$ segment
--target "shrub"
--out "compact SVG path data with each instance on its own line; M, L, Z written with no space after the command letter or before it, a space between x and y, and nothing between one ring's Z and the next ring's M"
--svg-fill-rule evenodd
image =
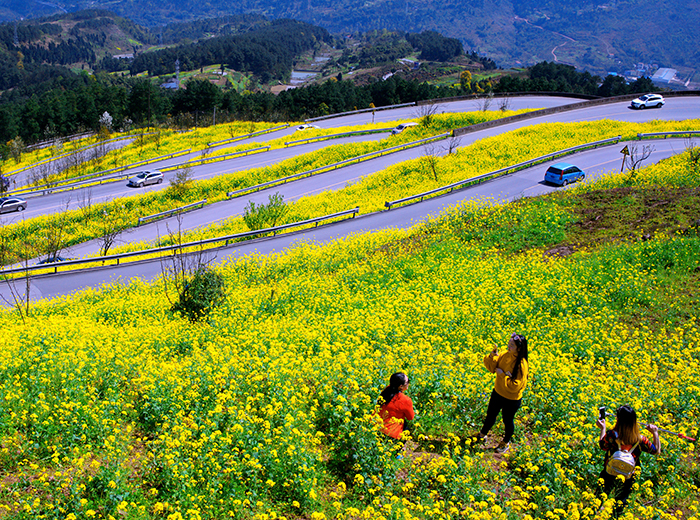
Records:
M249 201L248 205L245 207L243 219L248 228L252 231L269 227L273 227L282 220L282 218L289 212L289 207L285 205L282 194L277 193L270 195L268 204L262 204L256 205L253 201Z
M176 313L179 313L193 322L199 321L208 315L209 311L221 303L225 299L224 280L221 274L206 267L200 267L184 285L179 293L179 300L172 305L171 310Z

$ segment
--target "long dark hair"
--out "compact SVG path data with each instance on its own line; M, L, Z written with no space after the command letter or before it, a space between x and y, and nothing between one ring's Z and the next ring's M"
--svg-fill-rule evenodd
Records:
M512 374L512 379L517 379L518 374L521 368L521 362L524 358L527 362L528 356L528 345L526 337L522 335L517 334L513 334L512 338L514 342L518 349L515 363L514 368Z
M627 445L632 445L638 443L641 437L637 421L636 411L629 405L621 405L616 412L616 423L613 430L616 431L621 443Z
M395 373L390 377L390 381L388 386L381 392L381 398L379 404L382 406L387 404L400 392L399 387L405 384L408 379L404 373L398 372L400 373Z

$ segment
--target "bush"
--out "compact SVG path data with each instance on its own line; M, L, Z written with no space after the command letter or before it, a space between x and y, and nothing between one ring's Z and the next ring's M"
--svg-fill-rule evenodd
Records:
M182 289L179 293L179 300L172 305L171 310L174 312L179 313L193 322L199 321L208 315L209 311L221 303L225 299L224 280L221 274L206 267L200 267L184 285Z
M282 194L276 193L274 195L270 195L268 204L261 204L257 205L251 200L245 208L243 218L245 223L251 231L264 228L273 227L278 224L289 211L289 207L285 205Z

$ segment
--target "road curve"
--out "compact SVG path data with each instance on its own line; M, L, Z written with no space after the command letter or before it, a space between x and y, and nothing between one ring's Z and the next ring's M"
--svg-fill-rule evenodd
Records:
M405 228L470 198L496 197L505 201L524 196L533 196L557 189L544 185L541 181L547 163L467 189L389 211L383 211L311 230L252 241L212 252L211 259L216 262L256 252L264 254L282 251L300 242L324 243L357 232L368 232L391 228ZM640 122L655 119L700 119L700 98L669 98L663 110L630 111L627 103L617 103L560 113L492 128L463 136L462 146L478 139L524 126L546 122L590 121L600 119L610 119ZM30 295L32 299L57 297L88 287L97 287L117 281L123 283L134 277L149 280L161 274L161 266L157 260L53 275L32 276ZM619 145L587 151L576 155L575 163L588 172L588 177L593 178L611 171L619 171L621 161L620 150L625 143ZM683 151L684 140L668 139L653 142L655 150L649 162L657 161ZM295 183L296 196L290 190L288 200L293 199L313 189L313 184ZM347 182L341 175L354 175L349 168L343 168L336 182ZM8 297L8 286L0 283L0 295ZM389 163L407 159L389 155ZM235 202L229 202L233 211L242 211L241 207L235 208ZM255 195L267 199L265 191ZM397 109L398 114L405 113L405 109ZM394 120L404 118L400 114ZM129 235L130 241L137 238Z

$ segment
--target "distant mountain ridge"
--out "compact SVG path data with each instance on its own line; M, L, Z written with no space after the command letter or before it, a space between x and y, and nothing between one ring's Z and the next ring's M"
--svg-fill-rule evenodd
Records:
M682 75L693 77L700 62L700 48L696 35L700 22L700 3L673 0L612 0L606 4L585 0L573 3L560 0L369 0L240 0L234 3L227 0L210 0L206 2L191 0L57 0L51 2L0 0L0 19L45 15L50 12L71 11L87 7L103 7L145 26L153 27L174 22L241 13L252 13L274 18L291 18L320 26L335 34L380 29L413 31L434 30L446 36L460 39L466 50L474 50L493 59L501 66L530 65L545 60L571 64L601 74L611 71L620 72L639 66L643 72L660 66L677 68Z

